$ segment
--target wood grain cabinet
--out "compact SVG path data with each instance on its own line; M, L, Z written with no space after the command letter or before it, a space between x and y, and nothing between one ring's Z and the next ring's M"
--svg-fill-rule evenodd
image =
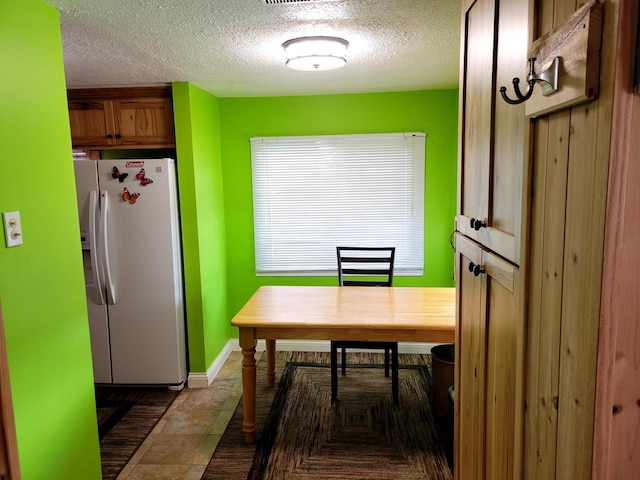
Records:
M512 78L526 75L526 59L529 36L529 0L464 0L462 12L459 136L459 173L456 248L457 323L456 331L455 420L454 476L458 480L509 480L521 478L524 406L523 377L526 330L523 312L523 293L520 264L524 264L523 241L526 235L528 164L525 155L528 122L525 118L524 104L512 105L502 100L498 88L503 85L512 88Z
M72 142L73 149L89 150L134 148L171 148L175 146L171 92L170 87L142 87L140 88L86 89L73 89L68 91L68 97Z
M456 272L458 295L458 320L456 328L456 393L457 415L455 433L457 447L454 456L454 470L456 478L462 480L487 479L520 479L519 453L518 446L521 442L522 404L523 393L522 388L523 345L522 334L524 327L520 312L520 272L518 268L458 233L456 241Z
M511 89L513 78L525 76L528 35L528 0L465 0L463 5L460 113L458 213L456 220L457 230L517 265L521 264L521 250L524 182L523 169L525 138L524 105L508 105L497 93L499 86L505 85Z
M637 434L640 415L637 375L638 328L637 221L628 220L638 211L637 183L631 158L637 151L639 100L632 84L639 17L637 0L463 0L460 90L459 185L456 246L457 313L454 475L457 480L493 479L540 480L638 478L640 459ZM509 105L502 100L499 90L503 85L514 99L512 79L518 77L525 84L527 47L540 44L567 60L546 42L569 27L578 32L590 32L588 54L579 57L583 65L598 59L600 96L569 104L553 93L546 98L550 108L528 120L522 105ZM559 93L573 88L565 69L560 71ZM602 18L601 47L590 28Z

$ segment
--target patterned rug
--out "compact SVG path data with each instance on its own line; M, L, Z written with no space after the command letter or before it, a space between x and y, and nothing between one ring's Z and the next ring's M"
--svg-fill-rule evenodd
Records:
M223 479L300 479L417 479L448 480L452 477L430 408L430 377L428 368L431 358L427 355L401 355L399 378L399 405L393 405L390 378L385 378L381 354L349 354L347 375L338 379L338 401L331 404L330 374L328 354L280 353L276 362L277 373L283 372L277 388L267 388L264 379L264 356L258 364L257 405L257 443L251 446L245 445L242 430L242 400L235 412L203 476L202 480Z
M103 480L115 479L170 406L179 392L171 391L166 388L106 387L96 387L96 400Z

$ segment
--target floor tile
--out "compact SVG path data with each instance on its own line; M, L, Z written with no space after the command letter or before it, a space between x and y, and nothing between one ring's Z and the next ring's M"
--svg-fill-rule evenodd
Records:
M171 406L119 475L117 480L200 480L202 475L230 420L242 396L242 356L240 352L232 352L209 388L186 388L180 392Z
M199 434L159 434L146 452L142 456L137 464L166 465L189 465L193 464L198 451L206 439L207 435Z
M181 480L186 479L191 469L191 467L187 465L136 465L126 480Z
M161 435L170 434L206 434L217 420L220 414L220 410L177 410L166 416L166 422L161 431Z

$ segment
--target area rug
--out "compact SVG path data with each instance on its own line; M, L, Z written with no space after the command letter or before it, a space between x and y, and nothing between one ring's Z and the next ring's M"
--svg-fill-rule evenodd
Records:
M278 354L277 370L281 377L277 388L267 388L264 381L264 358L259 362L256 407L257 440L255 445L245 445L242 431L243 403L239 404L203 476L202 480L225 479L245 479L249 480L290 479L302 480L321 479L413 479L448 480L452 477L430 408L430 377L427 363L430 358L420 355L401 355L399 378L399 405L393 405L390 378L385 377L379 354L351 354L346 377L339 376L338 401L332 404L328 355L316 354L298 355L294 353L287 359ZM316 361L304 361L314 356Z
M96 392L96 402L99 432L102 469L103 480L114 479L125 466L173 402L179 392L169 390L165 388L109 387L97 387Z

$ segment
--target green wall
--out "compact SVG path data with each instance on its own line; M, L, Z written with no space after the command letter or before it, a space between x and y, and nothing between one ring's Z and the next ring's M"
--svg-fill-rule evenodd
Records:
M0 212L20 210L24 245L5 249L4 235L0 234L0 292L6 333L7 351L22 480L89 480L101 478L101 472L91 358L70 137L58 11L39 0L0 1L0 63L4 71L0 78L0 168Z
M220 145L220 121L218 99L193 85L181 82L173 84L174 113L176 133L178 176L182 230L186 309L188 325L189 358L190 372L205 372L228 341L228 332L225 221L222 181L222 165Z
M20 210L25 244L8 250L0 243L0 287L22 476L24 480L46 479L91 480L101 477L90 347L78 225L58 12L40 0L0 3L0 63L10 75L0 77L0 119L1 165L0 212ZM253 228L249 137L255 136L424 131L428 133L426 159L425 276L396 278L396 285L452 285L453 258L448 242L455 212L457 92L453 90L352 95L219 99L188 83L174 83L174 105L184 253L186 303L191 372L205 372L235 332L228 322L260 284L336 284L333 277L256 277L254 273Z
M381 133L407 131L423 131L427 133L426 149L425 196L425 271L422 277L394 277L394 286L453 286L453 253L449 244L449 236L453 230L456 205L457 119L457 90L428 91L345 95L250 98L220 98L220 105L225 203L228 266L229 316L233 317L260 285L336 285L336 277L255 277L254 261L253 219L251 181L250 137L259 136ZM230 335L237 336L237 331L230 328Z

